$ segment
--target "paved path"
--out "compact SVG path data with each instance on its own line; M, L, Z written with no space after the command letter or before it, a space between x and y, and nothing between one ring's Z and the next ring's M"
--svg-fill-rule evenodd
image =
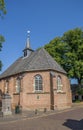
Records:
M52 113L37 115L37 116L18 118L18 120L14 120L8 121L7 120L2 122L0 120L0 130L83 130L83 106L78 107L76 106L71 109L65 110L66 111L61 111L54 113L50 112Z

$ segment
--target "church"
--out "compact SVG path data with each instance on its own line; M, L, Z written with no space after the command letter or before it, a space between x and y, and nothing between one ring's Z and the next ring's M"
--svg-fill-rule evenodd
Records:
M22 109L25 110L33 110L37 109L42 110L42 109L53 110L58 110L63 109L70 108L72 104L72 101L71 92L69 78L68 80L67 74L63 68L52 58L44 48L42 48L38 50L32 50L30 46L30 39L29 34L26 42L26 46L23 51L23 56L22 56L19 58L3 72L0 76L0 93L5 94L7 93L10 94L11 98L11 103L13 110L17 104L18 105L22 106Z

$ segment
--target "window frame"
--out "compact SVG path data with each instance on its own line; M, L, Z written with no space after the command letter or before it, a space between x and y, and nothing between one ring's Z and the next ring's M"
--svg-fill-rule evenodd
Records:
M38 74L34 76L34 91L37 92L42 92L43 90L43 80L41 75Z
M57 78L57 90L60 91L58 90L62 91L62 85L63 87L62 83L62 79L60 75L58 75Z
M21 79L20 78L16 78L16 80L15 91L16 93L20 93L21 89Z
M5 94L8 93L9 93L9 80L6 80L5 83Z

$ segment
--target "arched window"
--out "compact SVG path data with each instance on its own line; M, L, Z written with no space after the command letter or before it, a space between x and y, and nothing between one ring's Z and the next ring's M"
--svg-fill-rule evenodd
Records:
M5 85L5 94L9 92L9 80L6 80Z
M42 91L43 90L42 83L42 77L40 75L36 75L35 78L35 91Z
M62 81L61 76L58 76L57 79L57 88L58 90L62 90Z
M16 81L16 93L20 93L21 83L21 82L20 78L17 78Z

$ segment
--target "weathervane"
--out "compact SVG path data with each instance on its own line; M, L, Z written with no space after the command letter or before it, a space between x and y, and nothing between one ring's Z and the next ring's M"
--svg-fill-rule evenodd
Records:
M30 31L29 30L27 31L28 37L29 39L30 36Z

